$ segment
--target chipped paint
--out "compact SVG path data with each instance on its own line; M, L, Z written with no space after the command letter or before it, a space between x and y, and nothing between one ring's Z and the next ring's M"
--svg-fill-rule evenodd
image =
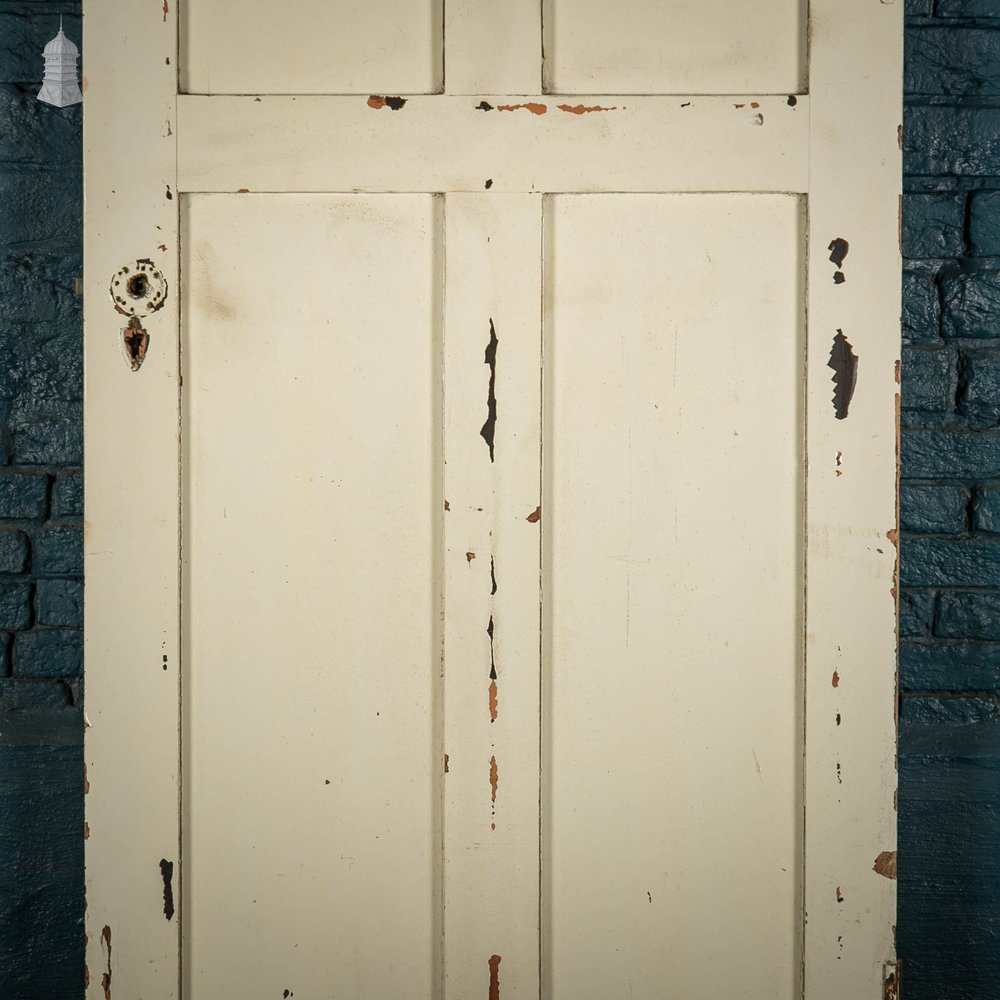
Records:
M90 830L89 823L85 821L83 825L83 839L88 841L90 834Z
M838 329L833 341L829 360L827 364L834 372L832 379L834 386L833 403L836 419L846 419L856 386L858 370L858 358L842 330Z
M788 95L786 104L790 107L795 108L798 102L796 95Z
M101 935L102 947L106 956L106 970L102 975L101 984L104 992L105 1000L111 1000L112 970L112 935L110 925L105 925L102 930Z
M849 244L847 240L841 237L837 237L832 240L828 246L829 253L829 260L834 264L837 269L841 268L849 251Z
M900 994L901 966L899 962L885 962L883 969L883 1000L899 1000Z
M529 102L515 105L501 105L497 107L497 111L514 111L522 109L527 110L535 115L544 115L548 109L546 104L540 103Z
M541 506L539 505L535 510L524 519L531 523L538 523L541 518Z
M493 320L489 319L489 338L485 349L484 362L489 368L489 376L487 398L487 417L480 431L480 435L487 444L491 463L495 461L495 430L497 419L496 374L498 340Z
M498 714L498 690L496 680L491 680L489 687L489 710L491 723L496 722Z
M837 688L839 686L840 680L839 672L837 670L833 670L832 679L831 683L833 688Z
M561 104L557 106L559 110L576 115L580 115L597 112L604 112L618 110L618 106L588 106L581 104L573 105Z
M445 774L449 773L449 763L450 759L449 754L445 753L444 756L444 772Z
M378 110L387 107L394 111L400 110L406 105L406 99L398 96L393 96L371 95L367 100L367 104L370 108Z
M166 22L169 11L169 7L168 0L162 0L162 6L163 22Z
M175 912L172 882L174 864L166 859L161 859L159 865L161 876L163 883L163 909L164 915L167 920L171 920Z
M878 874L890 880L895 880L897 876L897 851L883 851L876 857L872 870Z
M471 563L476 557L476 553L472 551L466 551L465 555L467 563L471 565Z
M840 886L836 886L836 899L838 903L842 903L845 899Z
M494 106L490 104L487 101L483 100L476 106L476 110L486 111L490 111L494 110Z
M488 1000L500 1000L499 977L499 967L502 960L501 956L494 954L488 959L488 964L490 976Z
M444 501L444 509L446 512L450 511L450 504L449 502L446 498Z
M752 119L752 124L758 126L762 126L764 123L764 117L761 113L757 113Z

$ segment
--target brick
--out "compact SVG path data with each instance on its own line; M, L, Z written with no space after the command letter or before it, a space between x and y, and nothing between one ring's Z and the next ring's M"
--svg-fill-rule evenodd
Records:
M955 274L942 279L942 335L946 338L1000 338L1000 271L973 271Z
M901 404L904 409L943 411L951 411L955 405L957 381L957 353L949 348L920 348L904 347L902 354L901 377Z
M900 642L899 658L900 686L906 690L987 690L1000 688L1000 643L981 643L965 641L916 641L904 639Z
M72 177L74 185L79 185L82 144L82 105L59 109L37 101L38 86L0 83L0 121L5 125L0 132L0 165L24 166L29 169L42 165L65 172L67 178ZM53 219L51 232L62 243L72 232ZM4 24L0 23L0 47L6 40L3 35Z
M946 591L940 595L937 620L934 627L935 634L946 638L992 640L1000 639L1000 590L987 591L958 592Z
M958 534L967 530L966 513L970 497L970 490L965 487L937 485L915 485L902 483L900 487L900 522L902 530L910 532Z
M949 176L1000 176L1000 108L963 108L936 105L907 107L904 112L904 173L914 175Z
M904 194L902 224L902 253L905 258L935 258L960 256L965 252L964 227L966 197L961 194L943 193Z
M904 91L907 95L950 95L977 98L1000 96L1000 35L994 30L975 27L946 26L942 27L913 27L907 30L905 38Z
M46 516L48 509L48 481L46 476L11 473L0 475L0 518L29 519L41 519Z
M978 491L973 501L972 510L972 527L974 531L981 532L1000 534L1000 487L986 487Z
M52 626L83 627L83 583L77 580L39 580L36 587L35 607L38 624Z
M1000 430L974 431L919 430L913 428L901 437L901 468L903 477L914 479L944 478L981 480L986 479L1000 479Z
M80 231L82 226L82 200L80 196L81 178L78 173L67 174L59 170L29 170L13 172L9 169L0 169L0 201L4 206L4 212L0 214L0 244L51 241L55 233Z
M937 0L935 12L938 17L945 18L967 18L1000 19L1000 11L995 0Z
M27 564L29 548L27 538L23 532L17 531L0 531L0 573L19 573L24 571Z
M13 673L15 677L70 677L82 675L83 655L82 632L78 630L45 628L20 633L15 636L13 652Z
M969 218L969 235L971 252L975 255L990 256L1000 255L1000 191L978 191L973 194L970 201Z
M73 402L34 406L19 415L12 429L12 449L15 462L20 465L81 465L83 446L81 404Z
M913 537L905 540L900 549L900 581L903 586L928 587L994 587L1000 580L1000 539L943 539Z
M934 616L935 600L935 591L918 591L902 588L900 592L899 605L899 633L901 637L913 638L924 637L930 634Z
M44 529L34 534L32 549L32 571L41 575L81 575L83 571L83 556L82 533L81 528L69 526L61 526Z
M902 333L904 340L913 343L938 341L940 336L940 306L938 289L932 274L913 272L905 272L903 276L902 291Z
M1000 415L1000 349L993 349L968 352L965 357L963 383L959 401L959 409L964 414L988 418L994 423Z
M19 630L27 628L31 622L31 587L27 584L0 583L0 629L13 630Z
M59 474L53 487L52 504L52 518L75 518L82 517L84 511L83 502L83 478L79 473Z
M82 256L77 246L56 249L37 247L25 249L0 251L0 326L21 322L42 322L79 321L80 303L74 292L74 279L82 273Z

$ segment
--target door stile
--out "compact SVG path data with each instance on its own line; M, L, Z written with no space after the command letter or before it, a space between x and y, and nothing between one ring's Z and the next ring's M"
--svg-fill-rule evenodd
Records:
M811 6L807 424L808 428L806 665L805 894L805 998L881 996L883 963L894 960L896 824L895 809L895 685L889 665L895 662L896 532L895 488L899 366L900 264L895 206L899 197L902 5L888 0L813 0Z
M444 941L445 995L449 1000L490 995L494 986L504 998L538 996L539 934L539 540L541 197L534 195L448 194L445 199L446 292L444 350L445 410L444 447L445 628L444 643Z
M88 214L84 255L86 515L84 537L87 595L85 619L87 816L87 996L178 997L179 985L179 738L178 417L178 188L176 178L176 4L151 4L127 11L109 0L88 0L84 23L84 42L93 71L85 81L85 196ZM165 298L153 293L166 282Z

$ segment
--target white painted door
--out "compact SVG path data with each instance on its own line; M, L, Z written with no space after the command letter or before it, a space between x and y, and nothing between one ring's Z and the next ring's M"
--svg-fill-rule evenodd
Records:
M901 3L854 0L610 4L589 0L244 3L194 0L136 10L108 0L86 2L88 997L551 999L878 998L894 995L894 605Z

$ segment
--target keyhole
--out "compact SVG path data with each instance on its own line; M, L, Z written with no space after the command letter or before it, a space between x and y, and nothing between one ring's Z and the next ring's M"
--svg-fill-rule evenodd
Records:
M129 278L127 282L127 290L130 296L135 299L143 298L147 294L148 286L148 282L144 273L137 273Z

